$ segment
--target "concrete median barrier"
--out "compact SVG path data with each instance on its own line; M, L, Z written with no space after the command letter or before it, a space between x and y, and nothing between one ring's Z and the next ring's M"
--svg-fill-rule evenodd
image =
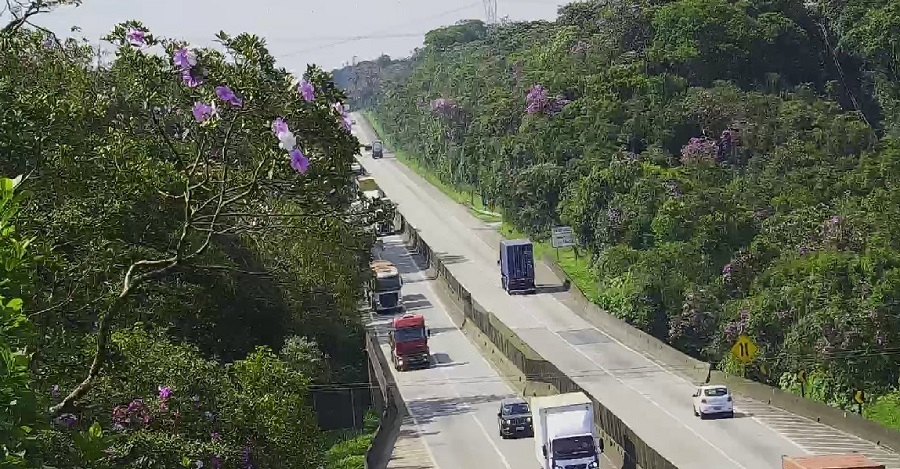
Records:
M370 382L373 386L373 402L376 408L381 414L378 428L365 456L365 469L385 469L390 460L394 445L399 435L403 420L408 412L390 370L390 365L382 350L374 333L366 332L366 351L369 358L369 366Z
M454 302L462 309L466 326L473 325L524 374L526 381L523 394L529 396L581 391L588 395L595 403L595 419L604 443L604 451L617 467L651 469L675 469L674 465L649 446L613 413L551 363L545 360L516 334L495 316L480 305L456 279L446 266L419 235L418 231L398 213L405 242L414 251L423 257L429 267L444 284Z

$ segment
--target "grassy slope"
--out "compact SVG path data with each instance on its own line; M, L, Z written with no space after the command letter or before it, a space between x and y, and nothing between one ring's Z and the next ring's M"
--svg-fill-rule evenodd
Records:
M364 115L377 134L392 147L398 160L429 182L455 201L470 208L475 216L487 222L500 222L500 233L507 239L523 238L528 237L500 218L482 213L486 210L480 203L479 197L475 197L476 205L472 205L470 192L463 191L445 184L408 154L391 143L375 116L370 112L365 110ZM596 303L599 297L599 277L590 264L591 254L582 250L576 260L573 249L559 249L559 258L557 262L577 287L584 293L587 298ZM864 409L865 416L888 427L900 430L900 393L894 393L881 397ZM535 242L535 252L538 257L548 254L555 259L554 249L546 242Z
M366 452L370 446L379 424L377 415L371 411L365 417L363 430L354 430L331 431L326 434L326 453L328 469L364 469Z

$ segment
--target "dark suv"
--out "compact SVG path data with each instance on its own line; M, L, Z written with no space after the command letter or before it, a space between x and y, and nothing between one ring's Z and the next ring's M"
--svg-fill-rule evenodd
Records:
M526 400L522 398L514 398L504 399L500 404L500 410L497 415L498 419L499 433L501 438L505 439L511 436L534 436L533 423L530 409Z

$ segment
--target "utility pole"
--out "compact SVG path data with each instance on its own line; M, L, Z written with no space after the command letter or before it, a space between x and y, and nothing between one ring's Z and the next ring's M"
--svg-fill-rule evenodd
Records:
M497 22L497 0L483 0L485 11L485 20L488 25L495 25Z

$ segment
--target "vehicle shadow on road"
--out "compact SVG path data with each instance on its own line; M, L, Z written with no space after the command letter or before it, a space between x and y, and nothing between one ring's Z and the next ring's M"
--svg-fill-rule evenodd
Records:
M440 352L432 353L432 368L446 368L468 364L470 362L454 362L448 354Z
M409 294L403 296L403 302L405 311L412 311L431 308L433 307L432 303L422 294Z
M455 255L442 252L434 252L434 255L441 260L444 265L450 265L463 263L468 261L467 257L460 255Z
M536 294L546 294L561 293L566 292L570 290L570 283L568 279L561 284L540 284L536 285Z
M415 400L407 403L407 407L420 425L424 424L431 423L438 419L459 415L463 415L474 411L476 406L483 404L498 402L509 396L507 395L483 395L458 398L454 397L450 398L432 398Z

